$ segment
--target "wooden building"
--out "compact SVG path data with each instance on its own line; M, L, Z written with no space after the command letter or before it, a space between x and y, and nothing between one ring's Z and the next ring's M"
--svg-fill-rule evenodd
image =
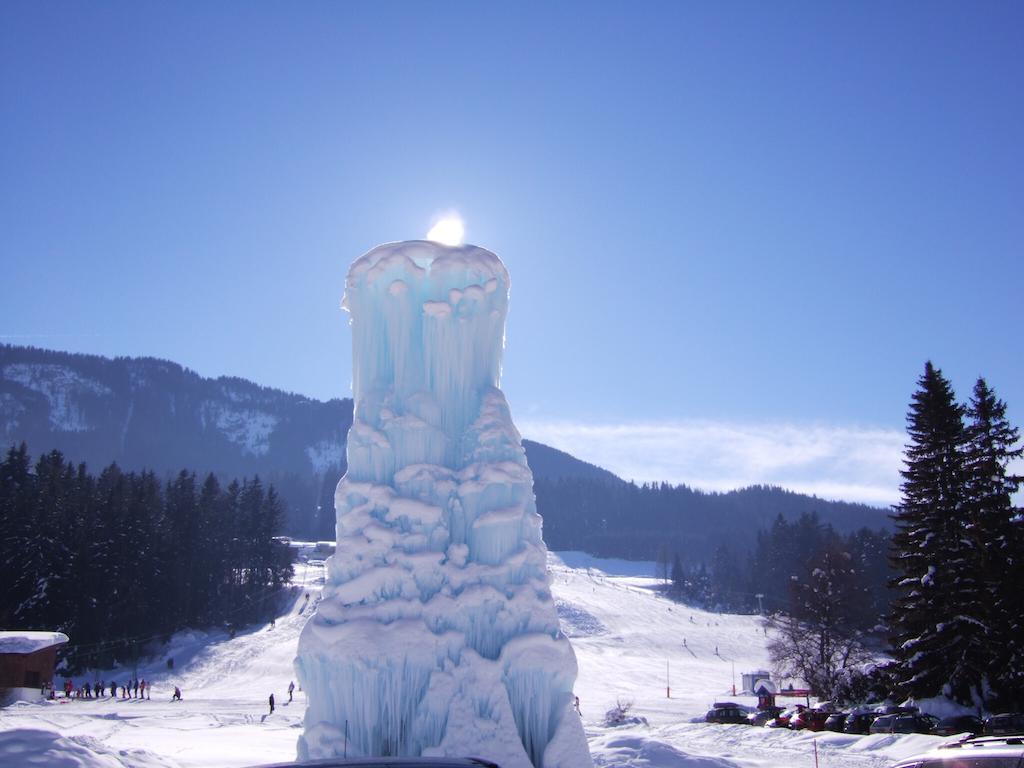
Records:
M56 661L56 654L59 647L69 642L68 636L58 632L34 631L0 631L0 690L16 688L29 688L40 689L44 683L52 683Z

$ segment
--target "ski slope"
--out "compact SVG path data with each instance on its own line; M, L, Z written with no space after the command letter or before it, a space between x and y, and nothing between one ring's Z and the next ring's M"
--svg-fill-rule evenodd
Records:
M733 674L738 688L741 672L769 667L765 644L767 639L758 617L710 613L675 604L654 592L653 564L600 560L578 553L551 554L548 568L563 630L569 636L580 666L577 687L584 727L595 765L646 768L801 768L815 765L815 746L820 765L835 768L884 768L896 759L928 749L941 740L930 736L815 734L695 722L715 700L726 698L753 705L754 699L732 695ZM153 682L152 700L81 700L16 704L0 709L0 766L46 766L50 768L184 768L248 766L293 759L306 701L300 690L289 705L287 690L300 631L318 598L322 567L298 565L296 588L275 624L252 627L231 639L224 633L180 633L160 657L139 666L139 677ZM633 702L632 713L647 723L608 728L603 715L618 702ZM90 674L88 679L125 680L130 669ZM175 684L182 689L182 702L170 701ZM269 715L268 696L275 693L277 711ZM174 657L174 670L167 669L166 657Z

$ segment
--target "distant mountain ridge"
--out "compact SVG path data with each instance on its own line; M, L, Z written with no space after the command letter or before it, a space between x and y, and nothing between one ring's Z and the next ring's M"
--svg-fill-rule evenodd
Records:
M58 448L75 460L98 466L114 461L131 470L144 467L173 471L187 466L234 475L275 472L322 474L345 468L344 442L352 419L352 400L335 399L324 402L265 387L236 377L205 378L175 363L151 358L108 358L5 345L0 347L0 434L7 443L25 440L34 451Z
M166 474L186 468L201 474L213 472L224 478L258 475L276 486L287 506L287 533L298 536L333 538L333 491L346 468L345 448L354 403L348 398L320 401L231 377L206 378L175 363L153 358L113 358L0 344L0 440L3 448L24 441L34 455L57 448L72 460L98 470L114 461L126 469L149 469ZM571 529L594 529L586 540L596 543L597 527L606 531L598 551L614 555L620 535L607 529L608 515L597 511L616 498L629 507L649 496L629 491L632 486L608 471L546 445L524 439L523 444L536 481L539 509L556 546L581 540ZM828 502L777 489L748 489L710 496L681 486L670 496L682 515L714 500L716 514L725 513L748 537L778 511L792 517L812 507L839 529L887 525L883 510L837 502ZM621 556L653 557L653 553L623 543ZM642 512L638 509L613 511L615 517ZM712 519L699 521L700 526L715 525Z
M126 469L148 468L164 474L186 468L227 477L258 475L275 484L289 506L289 527L292 534L331 534L333 503L333 489L346 468L346 437L352 422L353 401L346 397L325 402L263 386L235 377L206 378L175 363L155 358L113 358L0 344L0 439L5 447L24 440L34 454L59 448L70 459L98 469L114 461ZM524 440L529 462L537 477L569 477L622 483L614 474L542 444ZM321 520L312 519L318 506Z

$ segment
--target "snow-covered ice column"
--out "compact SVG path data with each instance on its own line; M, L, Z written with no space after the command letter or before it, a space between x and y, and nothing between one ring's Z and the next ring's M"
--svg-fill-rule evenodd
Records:
M323 598L301 634L295 671L309 700L298 757L416 755L481 756L507 768L587 768L592 764L572 693L577 671L574 653L561 631L549 588L545 551L526 458L499 382L509 284L508 272L498 257L482 248L413 241L380 246L359 259L349 268L343 305L352 315L355 416L348 438L348 472L336 488L337 552L329 561Z

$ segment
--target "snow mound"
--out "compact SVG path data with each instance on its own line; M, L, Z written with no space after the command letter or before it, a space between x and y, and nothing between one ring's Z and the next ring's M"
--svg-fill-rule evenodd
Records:
M638 734L636 735L614 736L606 740L599 752L599 756L595 761L596 766L615 766L615 768L667 768L735 768L742 764L719 757L711 756L689 755L670 744Z
M29 768L36 766L43 768L175 768L177 764L164 758L159 758L144 750L113 750L94 738L86 736L64 737L52 730L25 728L0 732L0 755L4 756L7 765Z

